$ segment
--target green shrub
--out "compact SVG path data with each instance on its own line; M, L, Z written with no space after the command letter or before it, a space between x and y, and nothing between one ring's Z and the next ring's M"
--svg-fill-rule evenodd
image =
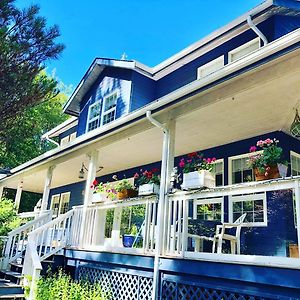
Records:
M36 296L36 300L107 300L111 299L109 293L102 290L99 284L91 284L85 281L75 282L70 276L65 274L61 269L57 274L48 274L47 276L40 278L37 284Z

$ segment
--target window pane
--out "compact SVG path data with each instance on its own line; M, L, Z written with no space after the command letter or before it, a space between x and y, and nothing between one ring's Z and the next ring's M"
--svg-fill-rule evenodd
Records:
M93 118L98 117L99 117L100 113L100 102L96 104L95 104L91 106L90 105L90 109L89 120L95 119Z
M104 112L107 111L116 106L117 94L117 93L114 94L106 98L105 99L105 103Z

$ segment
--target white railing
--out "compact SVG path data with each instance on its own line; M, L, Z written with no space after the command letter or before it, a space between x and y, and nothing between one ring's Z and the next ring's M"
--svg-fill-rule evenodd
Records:
M51 220L52 216L52 211L45 211L42 215L12 231L8 234L4 249L4 257L2 267L2 269L7 269L10 262L12 262L19 258L24 254L28 240L28 235L33 231Z
M300 177L290 178L259 182L252 182L215 188L210 190L182 192L178 192L168 196L166 228L165 232L164 255L174 257L178 256L193 259L199 259L219 261L263 264L276 265L295 265L295 262L289 261L293 258L285 257L276 257L257 255L243 255L201 252L204 240L212 242L214 238L189 233L189 220L196 219L195 212L196 207L195 203L202 204L212 202L222 199L222 212L224 215L224 197L228 197L229 222L232 222L232 214L231 201L245 197L256 199L256 195L261 195L267 199L266 193L283 190L293 190L294 194L295 208L295 218L300 225ZM268 216L269 212L265 206L265 214L266 220L260 224L244 222L243 227L253 227L268 226ZM300 241L300 230L297 230L298 241ZM294 215L281 217L294 219ZM223 218L218 221L223 222ZM298 249L300 253L300 247Z

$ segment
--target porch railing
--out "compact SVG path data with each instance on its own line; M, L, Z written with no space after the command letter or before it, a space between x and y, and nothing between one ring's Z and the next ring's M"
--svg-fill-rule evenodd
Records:
M9 233L5 242L4 253L4 257L2 265L2 269L7 269L9 263L14 261L23 256L25 252L28 241L28 237L30 233L51 220L52 216L52 211L45 211L42 215L12 231Z

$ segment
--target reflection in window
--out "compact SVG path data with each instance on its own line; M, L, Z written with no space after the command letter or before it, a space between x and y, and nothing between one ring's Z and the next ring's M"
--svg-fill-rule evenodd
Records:
M221 221L222 214L222 210L221 203L211 203L209 204L198 204L197 207L197 219L202 220L207 220L211 221L212 220L217 221Z
M291 152L291 174L292 176L296 176L300 175L300 155L294 152Z
M222 186L224 185L223 174L224 167L223 166L223 160L217 160L212 166L212 171L215 175L215 180L216 186Z

